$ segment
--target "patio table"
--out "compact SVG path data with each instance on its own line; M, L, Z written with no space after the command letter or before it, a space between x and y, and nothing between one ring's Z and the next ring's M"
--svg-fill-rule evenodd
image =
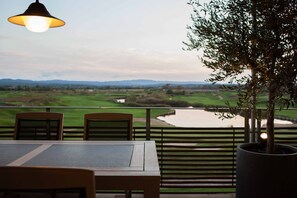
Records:
M34 140L30 141L24 140L0 140L0 166L37 166L58 167L81 168L91 169L95 171L96 189L101 190L144 190L144 198L159 198L160 178L160 174L155 143L154 141L44 141Z

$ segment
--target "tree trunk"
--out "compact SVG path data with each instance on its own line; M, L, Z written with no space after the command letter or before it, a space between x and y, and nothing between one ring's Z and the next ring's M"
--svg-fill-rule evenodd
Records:
M269 96L267 112L267 122L266 126L267 134L267 146L266 151L271 154L275 152L275 148L274 133L274 120L275 102L275 87L272 82L269 86Z

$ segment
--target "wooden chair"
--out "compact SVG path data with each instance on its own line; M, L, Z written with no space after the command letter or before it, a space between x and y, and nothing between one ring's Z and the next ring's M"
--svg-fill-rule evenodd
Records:
M27 112L23 113L17 113L16 116L14 136L15 141L16 140L62 140L63 128L63 117L64 117L62 113L44 112Z
M73 168L66 168L32 167L10 167L0 167L0 197L36 198L34 197L45 198L50 197L61 198L71 197L74 198L96 198L95 185L95 180L94 171L90 170Z
M84 117L84 140L132 140L132 124L133 116L132 114L118 113L92 113L90 114L85 114Z
M132 114L118 113L93 113L89 114L85 114L84 117L84 140L102 140L109 141L115 140L113 141L124 140L132 140L132 126L133 116ZM126 198L130 198L132 193L129 189L125 191L125 196Z

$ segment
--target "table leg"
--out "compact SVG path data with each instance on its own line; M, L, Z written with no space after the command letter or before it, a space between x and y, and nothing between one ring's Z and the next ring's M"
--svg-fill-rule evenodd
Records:
M160 189L159 182L157 185L153 185L147 186L148 187L144 189L144 198L159 198L160 196Z

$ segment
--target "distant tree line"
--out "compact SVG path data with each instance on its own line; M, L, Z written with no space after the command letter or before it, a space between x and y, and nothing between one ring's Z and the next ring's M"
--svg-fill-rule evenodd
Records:
M60 90L87 89L138 89L136 88L143 89L160 89L167 90L168 94L183 95L186 93L182 90L184 89L188 89L211 90L215 90L222 89L223 86L231 86L229 85L208 84L194 85L171 85L169 84L157 86L146 86L146 87L134 85L135 86L101 86L79 85L71 85L73 84L66 85L56 84L58 85L53 84L45 85L36 85L34 84L30 85L27 84L23 85L0 85L0 90L4 91L15 90L20 90L18 91L27 90L31 90L48 91L55 90L59 89Z

